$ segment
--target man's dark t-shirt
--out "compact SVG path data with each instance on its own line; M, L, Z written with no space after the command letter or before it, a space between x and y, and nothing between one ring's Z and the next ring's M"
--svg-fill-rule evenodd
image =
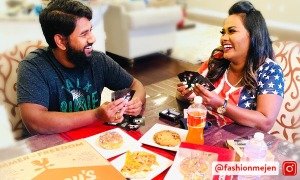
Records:
M85 67L67 68L61 65L55 58L51 50L47 48L43 49L39 49L30 53L24 60L20 62L18 69L17 90L17 100L18 104L23 103L33 103L41 105L45 107L50 111L71 112L83 111L86 110L93 109L99 106L101 101L101 94L104 87L106 87L114 91L130 87L133 81L133 77L109 57L101 52L93 52L91 64Z

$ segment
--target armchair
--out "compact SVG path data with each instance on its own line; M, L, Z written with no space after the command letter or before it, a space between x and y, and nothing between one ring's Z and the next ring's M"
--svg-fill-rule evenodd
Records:
M26 41L18 44L11 49L0 53L0 77L1 81L0 86L0 105L3 104L5 109L6 109L12 130L15 139L19 139L23 138L23 126L17 104L16 95L16 91L17 69L18 65L21 60L32 51L38 48L44 47L45 43L39 39L35 41Z
M273 44L275 55L275 61L281 65L283 72L285 80L284 98L283 103L276 121L273 127L270 132L272 134L276 136L289 141L295 144L300 144L300 110L299 112L300 104L300 88L299 84L300 78L300 71L299 67L300 63L299 58L300 60L300 43L296 42L288 41L278 41Z
M110 4L104 16L104 29L106 33L106 44L105 42L106 51L132 60L135 58L157 52L166 51L171 50L175 44L176 26L181 17L181 11L180 6L174 5L175 6L152 7L146 7L143 1L138 1L136 2L131 2L116 4Z

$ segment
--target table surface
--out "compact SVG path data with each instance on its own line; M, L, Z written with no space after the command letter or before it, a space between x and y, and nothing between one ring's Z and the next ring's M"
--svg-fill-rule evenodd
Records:
M60 134L53 134L51 135L38 135L32 136L28 138L17 142L14 146L4 149L0 150L0 161L12 158L40 150L57 145L65 143L71 141ZM142 135L148 130L156 123L165 124L175 126L179 126L160 119L158 113L163 110L169 108L173 108L177 109L177 105L176 98L173 96L161 93L154 95L154 94L147 98L146 106L144 114L145 120L145 126L139 127L137 134L139 131ZM236 124L231 124L221 128L214 125L205 131L204 138L205 136L205 145L208 145L221 147L225 147L225 143L227 139L248 138L252 135L259 130L252 128L243 126ZM300 147L296 146L293 144L266 133L265 133L265 140L267 144L269 149L273 154L275 156L275 160L282 164L282 162L288 160L292 160L296 161L300 163L299 157L300 151ZM170 152L170 157L175 156L174 152Z

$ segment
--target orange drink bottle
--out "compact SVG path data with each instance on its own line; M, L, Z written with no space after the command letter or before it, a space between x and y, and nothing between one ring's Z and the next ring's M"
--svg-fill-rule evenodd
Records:
M196 96L194 99L194 103L188 108L187 112L188 116L187 119L188 133L186 138L186 142L203 145L204 143L204 129L206 122L206 116L207 110L203 104L202 106L202 99L200 96Z

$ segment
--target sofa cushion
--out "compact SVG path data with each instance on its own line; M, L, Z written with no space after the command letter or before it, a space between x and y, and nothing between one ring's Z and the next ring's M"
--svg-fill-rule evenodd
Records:
M288 41L281 41L279 42L274 42L273 46L275 54L275 61L281 65L284 74L285 80L285 85L284 98L282 106L276 121L273 127L270 132L272 134L296 144L300 144L300 134L299 130L300 126L300 68L300 43Z
M16 89L17 69L19 62L28 54L32 51L40 47L43 47L44 45L42 41L26 41L15 46L13 49L0 53L0 104L3 104L6 109L8 113L8 117L11 125L14 136L17 139L21 138L23 134L22 129L22 123L17 104L16 97Z

